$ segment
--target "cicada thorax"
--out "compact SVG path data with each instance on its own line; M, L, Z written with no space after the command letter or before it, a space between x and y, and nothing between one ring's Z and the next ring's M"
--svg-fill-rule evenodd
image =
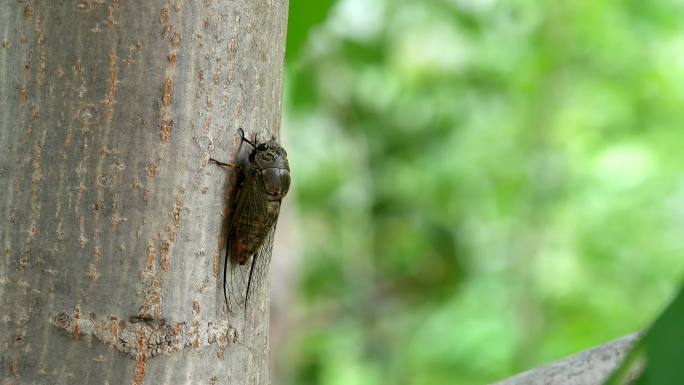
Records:
M238 305L246 307L250 293L259 282L253 282L254 278L264 276L269 264L272 238L282 199L288 193L290 182L290 171L285 150L273 139L264 143L256 143L246 140L243 135L243 140L253 146L248 158L248 166L245 171L238 189L231 227L228 253L231 258L226 260L226 266L230 261L234 266L232 271L235 278L235 271L243 271L247 275L237 278L232 284L231 291L244 291L241 293L231 293L231 298L236 298ZM243 269L238 267L250 263Z

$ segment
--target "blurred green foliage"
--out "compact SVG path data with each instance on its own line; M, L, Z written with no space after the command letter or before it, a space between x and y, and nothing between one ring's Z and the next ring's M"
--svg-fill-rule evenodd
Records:
M405 0L340 0L334 3L291 1L286 84L285 136L293 174L292 200L298 211L297 230L301 235L299 302L292 310L299 321L281 350L275 352L277 384L483 384L646 327L676 290L684 267L684 131L681 127L684 96L684 45L683 4L671 1L627 1L437 0L417 2Z

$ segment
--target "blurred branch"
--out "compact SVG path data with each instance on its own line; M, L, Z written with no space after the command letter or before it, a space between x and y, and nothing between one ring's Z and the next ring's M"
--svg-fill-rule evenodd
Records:
M635 333L557 361L545 366L532 369L491 385L598 385L603 383L608 377L622 362L631 348L638 339L642 333ZM636 378L640 371L639 365L628 375L629 383Z

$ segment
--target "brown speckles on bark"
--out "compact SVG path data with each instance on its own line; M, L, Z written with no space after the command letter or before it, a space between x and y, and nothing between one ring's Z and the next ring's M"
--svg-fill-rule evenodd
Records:
M179 190L178 194L176 195L176 199L172 215L175 227L179 227L181 223L181 216L183 205L183 196L185 192L185 189L181 187Z
M225 354L225 349L227 345L226 340L227 342L227 338L226 335L220 335L218 341L219 345L219 349L217 353L217 358L218 356L219 360L224 360Z
M106 117L108 121L112 121L116 92L117 88L118 76L118 65L117 63L118 59L116 51L112 50L111 54L109 56L109 65L110 75L107 95L105 100L106 112Z
M18 93L21 104L26 104L28 101L28 91L26 87L20 87Z
M171 105L173 100L173 95L174 87L173 80L170 78L166 78L163 88L163 93L162 100L165 107L167 107Z
M157 276L156 257L156 250L154 245L151 241L148 246L145 269L141 274L141 279L143 286L144 295L142 307L141 306L139 317L146 319L156 319L160 318L162 313L161 306L161 285Z
M169 272L170 268L169 260L170 244L168 241L164 241L160 249L160 260L162 268L164 272Z
M147 358L146 339L144 334L141 334L136 341L136 348L138 353L136 359L136 363L134 375L134 385L141 385L145 377L146 372L147 368Z
M24 9L24 16L27 18L31 18L33 15L33 7L31 2L28 2Z
M168 143L173 125L174 123L172 119L163 119L161 123L161 142L164 143Z
M110 222L112 226L112 230L115 232L119 223L127 221L128 219L120 216L119 213L118 197L116 195L113 197L112 206L112 217Z
M80 335L80 328L81 310L80 305L76 305L74 312L73 318L73 322L71 323L72 329L72 337L75 339L79 339Z
M193 301L193 317L194 315L193 328L194 336L195 338L193 342L193 347L197 350L199 350L200 344L200 305L198 301Z
M155 248L154 247L152 243L148 244L148 251L146 259L146 270L150 271L154 268L154 264L156 256Z
M175 243L177 240L177 234L178 228L174 226L168 225L167 224L166 229L165 229L168 235L168 238L170 242Z
M163 7L160 13L160 22L163 24L167 24L169 21L169 12L167 7Z
M103 175L98 175L96 178L97 186L103 189L108 189L113 186L114 181L112 177L110 175L106 174L101 174Z
M165 72L165 79L163 87L162 100L162 104L160 111L159 123L161 130L161 143L168 143L173 125L174 120L172 106L174 95L174 85L173 78L176 69L177 51L180 41L180 33L175 31L171 40L172 47L167 55L167 61L168 65ZM167 7L163 7L161 11L160 20L163 26L163 35L165 39L170 34L171 30L169 10ZM181 9L178 5L173 8L177 12Z
M234 112L234 116L236 120L240 120L241 113L242 107L241 101L238 101L236 104Z
M7 49L11 47L11 43L10 40L4 38L0 44L1 47Z
M44 44L45 40L41 27L41 20L39 17L35 17L34 30L36 38L36 45L38 49L39 55L39 62L38 69L36 77L36 85L39 89L43 86L45 74L46 62L46 52Z
M88 239L85 235L85 218L81 215L79 224L80 222L79 228L80 232L79 237L79 244L81 249L84 249L88 241Z
M148 185L144 190L143 193L143 200L145 203L146 204L148 203L152 193Z
M115 25L114 14L114 7L112 6L108 6L107 9L107 23L110 28L114 26Z
M229 60L232 61L234 60L237 51L238 45L238 34L237 30L234 30L229 44Z
M90 271L89 275L92 282L98 281L97 280L100 274L97 272L97 268L101 260L102 255L101 252L101 248L96 246L94 255L90 265Z
M158 172L158 166L156 162L156 161L153 160L149 165L146 171L147 171L147 175L151 177L156 177L156 176Z
M17 362L16 360L12 360L10 364L10 371L11 375L15 377L19 377L18 367Z
M82 69L81 64L81 60L78 58L77 58L74 64L74 72L78 74L80 73Z

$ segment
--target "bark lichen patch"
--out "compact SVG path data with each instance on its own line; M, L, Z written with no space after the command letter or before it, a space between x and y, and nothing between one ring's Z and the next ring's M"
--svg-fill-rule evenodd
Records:
M141 365L141 360L146 364L148 359L162 355L167 355L183 350L204 349L216 344L217 351L222 353L228 343L237 343L236 331L234 327L228 323L228 319L223 319L218 322L201 322L196 318L190 323L184 321L170 323L163 319L152 319L132 317L127 320L112 316L104 317L91 316L86 318L80 318L81 311L77 310L72 318L67 312L61 312L51 317L50 321L53 326L71 333L74 338L81 336L94 336L96 339L135 360Z

